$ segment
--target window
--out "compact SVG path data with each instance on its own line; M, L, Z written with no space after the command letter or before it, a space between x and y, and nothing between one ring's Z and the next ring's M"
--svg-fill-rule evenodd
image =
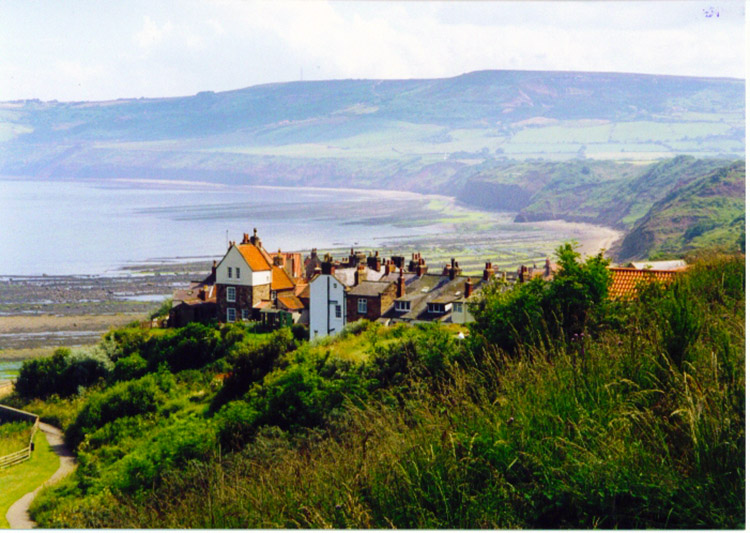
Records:
M236 278L239 279L240 277L240 268L238 267L237 266L235 270Z
M359 298L358 301L358 313L362 314L366 314L367 312L367 299L365 298Z
M342 314L342 309L341 305L335 305L335 317L337 318L341 318Z
M232 278L232 267L227 267L227 276L228 278Z
M243 309L242 308L241 313L242 320L247 320L248 318L248 311L247 309Z
M410 301L396 301L396 311L403 312L409 311L410 309Z
M234 287L227 287L226 298L227 302L236 302L236 288Z
M231 323L236 321L236 309L234 308L227 308L227 322Z
M442 305L438 303L429 303L428 306L428 312L431 313L441 313L445 312Z
M277 299L277 291L271 291L271 299L272 301L276 301Z
M455 312L460 313L464 312L463 311L463 305L461 302L457 302L454 304L454 308Z

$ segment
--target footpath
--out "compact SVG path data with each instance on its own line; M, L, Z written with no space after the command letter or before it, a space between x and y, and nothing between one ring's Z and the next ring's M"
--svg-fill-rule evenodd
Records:
M63 434L60 430L48 424L40 423L39 429L44 433L51 448L60 457L60 465L57 471L43 484L33 491L25 495L11 506L6 514L6 518L10 525L10 529L33 529L37 524L31 520L28 512L31 504L39 490L58 481L74 470L76 466L75 457L70 451L64 443Z

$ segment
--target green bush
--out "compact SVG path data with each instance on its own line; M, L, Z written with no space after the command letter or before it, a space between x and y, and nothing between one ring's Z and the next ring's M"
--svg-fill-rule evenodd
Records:
M606 321L610 306L607 297L611 275L607 268L608 262L601 253L582 261L571 243L558 247L556 252L559 268L552 280L546 281L540 278L535 278L510 288L499 281L484 291L479 299L470 305L475 321L470 326L472 332L471 341L474 351L492 348L498 348L507 353L518 355L529 347L543 348L551 352L555 340L569 343L573 336L600 328Z
M123 458L118 465L119 474L113 488L129 493L134 493L147 489L152 489L162 475L183 468L189 461L206 460L214 450L216 443L215 433L212 424L208 421L194 417L178 420L164 428L152 439L147 440Z
M139 415L156 411L174 385L174 378L170 375L163 372L157 374L151 374L137 380L119 383L103 392L93 394L85 404L72 424L66 429L65 436L66 441L72 448L76 448L88 433L91 433L105 424L122 417Z
M106 379L113 367L112 362L100 348L70 350L66 348L58 348L51 357L28 360L24 362L20 370L15 388L18 394L25 398L46 398L52 395L57 395L65 397L77 394L82 387L89 387L101 379Z
M246 394L252 384L261 381L265 375L278 366L283 355L295 349L297 345L289 328L283 328L274 332L265 340L260 342L252 337L247 338L232 347L228 359L232 367L230 374L224 381L222 388L213 400L211 407L215 412L223 405Z
M166 361L173 373L181 370L201 368L223 355L219 352L220 342L220 333L213 327L198 323L191 323L186 326L158 337L152 337L143 349L142 354L149 362L149 370L153 371Z
M112 375L113 381L130 381L141 377L146 374L148 365L147 361L137 353L134 353L126 357L121 358L116 361Z

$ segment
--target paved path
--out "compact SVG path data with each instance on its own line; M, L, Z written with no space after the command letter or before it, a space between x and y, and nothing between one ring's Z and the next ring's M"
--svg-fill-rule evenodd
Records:
M52 450L60 457L60 465L57 471L42 485L33 491L27 494L13 504L7 512L6 517L11 529L30 529L36 526L36 523L31 520L28 513L29 508L38 491L44 487L53 484L74 470L76 465L74 456L68 449L64 443L62 431L50 425L44 423L40 423L40 430L44 432Z

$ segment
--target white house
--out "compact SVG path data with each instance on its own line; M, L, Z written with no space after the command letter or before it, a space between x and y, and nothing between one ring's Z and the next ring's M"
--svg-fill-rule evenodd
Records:
M346 288L343 282L336 278L334 274L334 267L329 263L323 263L323 271L310 282L310 305L309 320L310 340L342 332L346 322Z

